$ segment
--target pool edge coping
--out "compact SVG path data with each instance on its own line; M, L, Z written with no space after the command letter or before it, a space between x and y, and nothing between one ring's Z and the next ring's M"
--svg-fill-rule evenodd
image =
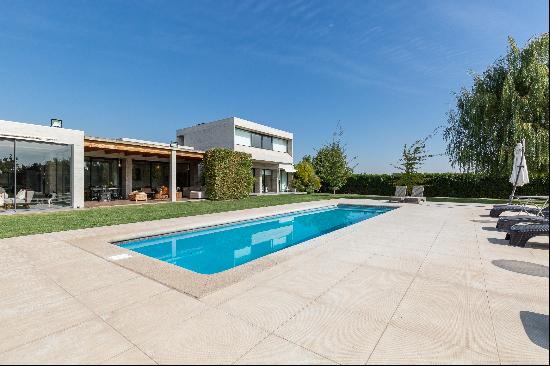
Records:
M66 241L70 244L128 270L195 298L200 299L214 292L238 283L248 278L279 265L296 256L324 245L329 241L345 234L347 230L355 225L345 227L259 258L236 267L214 274L201 274L142 254L122 247L114 243L126 240L134 240L125 235L107 235L107 237L89 237ZM284 211L270 215L259 212L243 213L249 217L231 221L223 220L224 222L212 226L228 225L245 221L252 221L302 211L321 209L342 204L347 205L389 207L398 208L402 205L389 204L375 201L375 204L367 203L350 202L344 199L336 199L317 203L312 207L308 207L313 203L307 203L305 208L301 208L295 204L277 206L277 210ZM173 230L171 233L189 230L197 230L205 226L197 224L185 229ZM145 237L171 235L166 231L157 234L149 235L138 235L137 239ZM126 254L125 258L121 260L112 259L117 255ZM385 215L378 215L362 222L364 223ZM384 214L394 213L399 210L390 210ZM206 216L211 214L195 216L197 217Z

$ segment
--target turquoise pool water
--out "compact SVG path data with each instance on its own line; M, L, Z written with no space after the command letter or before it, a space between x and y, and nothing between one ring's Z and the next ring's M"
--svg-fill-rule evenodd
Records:
M291 213L196 230L137 240L120 244L120 246L147 256L176 265L201 274L214 274L243 264L272 253L387 212L394 208L388 207L345 205L339 205L317 209L301 211Z

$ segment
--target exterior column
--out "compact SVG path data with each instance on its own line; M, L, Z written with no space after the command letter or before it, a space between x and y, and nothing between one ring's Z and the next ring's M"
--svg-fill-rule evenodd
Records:
M128 197L128 195L132 192L133 182L132 172L133 172L133 159L128 157L123 160L123 171L122 169L123 178L122 176L123 182L123 193L124 197Z
M170 175L169 192L169 196L171 201L174 202L176 201L176 168L177 164L176 159L176 151L172 149L171 153L170 162Z
M276 171L275 178L275 193L278 194L279 192L280 174L280 170L278 167L274 170Z
M255 168L256 176L256 180L255 184L256 184L255 191L258 195L259 194L263 193L262 188L262 178L261 169L257 168Z

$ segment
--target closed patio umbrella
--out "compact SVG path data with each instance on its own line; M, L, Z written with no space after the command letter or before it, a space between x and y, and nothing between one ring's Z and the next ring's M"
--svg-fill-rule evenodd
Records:
M523 143L518 143L515 148L514 153L514 159L512 173L509 181L514 185L510 201L511 202L515 194L516 187L525 185L529 183L528 173L524 147L525 142L523 139Z

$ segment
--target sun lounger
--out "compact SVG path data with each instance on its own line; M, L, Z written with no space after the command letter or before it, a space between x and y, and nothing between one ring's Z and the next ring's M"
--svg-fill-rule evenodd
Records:
M392 202L401 202L405 199L406 195L407 187L405 186L396 186L395 195L390 197L389 201Z
M509 205L508 203L503 205L495 205L490 211L490 216L495 218L500 216L503 212L522 212L537 215L542 211L540 207L523 205L515 204Z
M515 198L523 202L519 204L504 204L494 205L490 212L490 217L499 217L502 213L507 212L523 212L535 215L539 215L542 210L547 206L549 197L547 196L516 196ZM536 201L542 203L538 205L528 205L533 202Z
M509 235L510 245L514 246L518 246L525 247L527 241L532 238L538 236L549 236L549 226L548 221L546 223L536 224L533 223L529 224L516 224L510 228Z
M511 228L515 225L520 224L541 224L548 223L548 219L542 216L526 215L517 215L519 216L504 217L500 218L497 224L497 230L500 231L509 232ZM507 234L506 239L509 239L509 234Z
M424 190L424 186L413 186L412 193L411 191L411 196L405 197L404 201L407 202L416 203L418 204L426 201L426 199L423 195Z

